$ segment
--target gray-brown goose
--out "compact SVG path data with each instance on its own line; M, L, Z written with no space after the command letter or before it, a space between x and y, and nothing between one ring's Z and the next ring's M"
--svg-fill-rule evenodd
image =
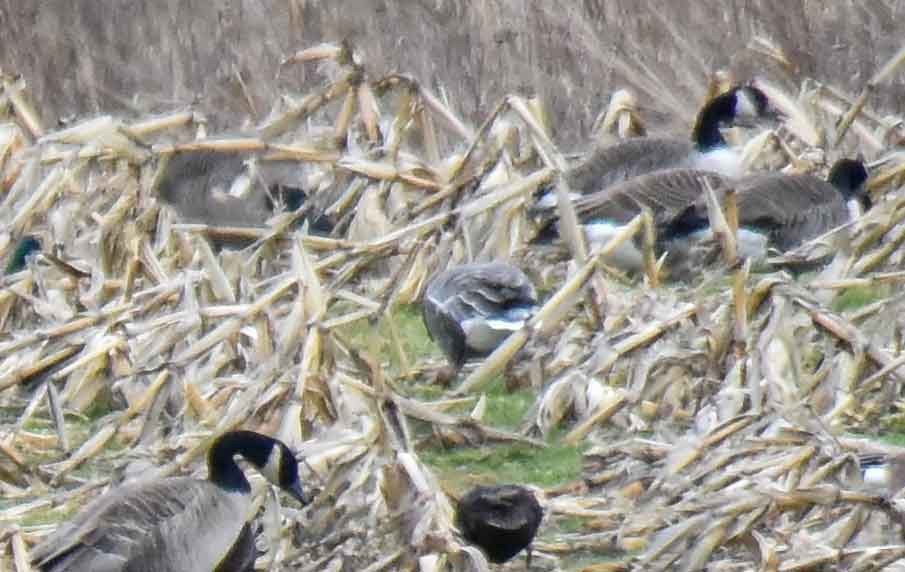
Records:
M604 190L575 199L573 204L579 220L592 246L601 246L618 234L622 228L645 208L651 211L657 231L658 243L663 246L685 237L699 228L684 228L681 223L687 210L695 206L701 197L706 185L710 185L716 190L723 189L730 179L714 172L691 169L667 169L635 177L611 186ZM625 242L605 260L610 264L628 271L636 272L643 270L643 258L639 236L634 240ZM539 219L538 241L546 241L558 235L558 217L555 211L543 210Z
M847 222L872 206L866 187L868 173L862 160L840 159L832 166L826 180L810 175L794 175L770 174L744 178L738 185L739 226L753 231L760 231L768 237L771 245L781 251L789 250L830 230Z
M537 308L537 296L535 288L528 277L517 267L504 263L485 263L460 265L444 271L432 277L424 293L422 306L424 322L430 335L438 344L454 367L460 369L469 358L486 356L494 350L508 335L522 327Z
M257 172L265 184L266 190L254 181L248 182L251 186L245 196L240 197L229 194L232 187L247 172L244 155L206 150L187 150L176 152L169 156L164 170L156 184L160 198L175 209L181 218L187 222L204 224L216 227L263 227L280 206L288 210L298 210L305 202L308 196L297 186L298 182L292 175L292 170L298 170L298 164L283 162L259 162ZM317 213L309 213L307 217L312 233L327 234L332 230L332 225L328 218Z
M712 171L734 178L742 174L741 157L728 146L719 129L735 124L749 124L757 120L775 118L777 113L769 107L766 95L754 85L737 86L709 100L699 112L690 139L670 137L645 137L631 138L614 144L597 147L579 164L568 171L565 175L570 188L577 195L587 195L641 175L666 169L684 168ZM539 206L548 207L555 205L555 195L547 192L539 202Z
M762 252L750 252L747 256L764 257L767 245L781 251L790 250L847 222L871 206L870 198L866 191L868 173L863 162L855 159L840 159L832 165L826 180L807 174L792 174L772 173L751 175L729 183L736 189L740 232L750 237L761 236L764 247ZM678 229L667 229L667 232L688 232L706 235L709 231L706 208L700 200L694 207L688 209L677 222Z
M756 174L736 179L727 178L712 172L684 169L665 170L638 177L576 200L575 209L591 243L605 243L645 207L651 209L657 229L658 249L671 251L673 270L680 272L677 266L695 244L712 239L704 194L708 184L721 197L726 189L732 187L737 191L739 220L738 241L740 256L757 260L764 259L768 246L785 252L848 221L853 211L868 208L870 202L865 190L867 172L861 160L841 159L834 164L826 181L811 175L789 175L778 173ZM610 263L629 271L641 271L643 261L639 240L625 243L606 260ZM556 216L548 214L548 219L541 219L541 235L544 239L556 234Z
M251 485L234 458L238 454L258 469L270 482L279 486L302 503L309 502L299 480L297 463L290 449L280 441L251 431L231 431L215 440L208 453L208 479L174 477L127 484L101 495L32 551L32 563L43 572L85 571L102 572L201 572L252 571L255 557L254 539L246 519L251 497Z

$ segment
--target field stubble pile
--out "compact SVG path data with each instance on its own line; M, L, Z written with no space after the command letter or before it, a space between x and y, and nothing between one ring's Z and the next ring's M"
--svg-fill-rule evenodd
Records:
M759 82L787 117L779 128L737 139L751 168L823 172L836 157L861 151L874 165L870 187L877 206L851 226L851 238L823 237L773 261L786 264L829 253L830 264L797 277L779 264L765 273L734 262L733 212L712 212L727 261L702 270L693 284L666 281L651 250L645 277L629 279L599 262L613 243L589 252L566 200L559 205L568 252L553 253L532 247L529 207L537 190L553 184L562 197L569 160L551 140L542 101L516 95L505 97L476 130L459 119L452 106L402 74L373 79L351 47L324 45L298 52L285 65L319 65L326 80L309 94L280 100L266 122L239 130L243 135L207 134L203 116L190 110L131 122L104 115L53 130L41 123L22 79L4 76L0 104L0 252L7 258L25 233L39 236L45 252L4 279L0 293L0 534L5 568L24 570L28 548L91 498L126 478L203 472L202 454L215 435L240 426L275 434L302 455L305 481L321 491L302 511L259 489L261 564L300 570L487 570L485 558L454 535L450 489L418 455L425 442L459 448L506 441L543 449L555 441L584 448L583 477L544 491L547 523L571 518L572 530L541 533L535 567L566 569L574 553L607 554L587 570L671 569L806 570L829 566L868 571L905 558L905 504L861 483L857 453L896 450L852 435L896 430L902 419L902 283L905 157L893 149L905 136L902 118L879 116L868 107L870 91L898 70L900 53L853 99L813 80L803 80L796 94ZM410 389L429 380L435 364L411 355L396 323L397 308L417 302L428 276L452 263L509 259L526 268L549 295L528 325L434 400ZM245 154L259 162L295 161L309 209L320 209L338 223L331 237L308 235L301 212L278 214L263 228L216 228L182 222L155 195L161 152L204 149ZM504 372L511 383L529 386L538 396L517 431L486 424L486 386ZM616 90L595 131L595 139L622 137L646 128L629 92ZM653 245L650 216L640 215L617 241L638 233ZM216 249L222 242L243 243L240 249ZM713 76L712 91L727 79Z

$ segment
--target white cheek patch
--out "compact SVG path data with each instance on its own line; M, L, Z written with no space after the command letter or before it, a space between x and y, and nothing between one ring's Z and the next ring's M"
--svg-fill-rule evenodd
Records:
M861 205L856 199L852 199L847 201L847 207L850 219L851 220L856 220L860 218L863 213Z
M280 484L279 476L282 459L282 448L274 445L265 465L260 469L260 473L271 483L276 485Z
M863 480L865 484L879 487L883 487L887 486L889 479L889 473L887 465L881 465L879 466L874 466L868 467L863 470Z
M736 92L735 113L737 117L745 117L754 118L758 117L758 113L757 106L747 90L741 89Z

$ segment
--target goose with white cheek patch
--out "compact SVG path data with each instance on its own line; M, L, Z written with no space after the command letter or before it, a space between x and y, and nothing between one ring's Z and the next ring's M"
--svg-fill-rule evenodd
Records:
M487 356L511 333L521 328L537 309L537 293L529 278L517 267L504 263L485 263L460 265L441 272L431 279L424 293L422 309L424 323L432 339L436 341L455 369L460 369L468 359Z
M304 505L309 500L300 484L296 459L289 448L278 440L250 431L233 431L224 434L215 440L208 453L208 479L173 477L126 484L101 495L32 551L32 562L36 569L45 572L83 571L104 572L202 572L253 571L256 554L254 538L246 518L252 497L250 484L234 457L241 456L260 471L267 480L283 489Z
M670 137L639 137L596 148L580 163L565 174L570 189L575 196L591 194L638 176L666 169L696 169L716 172L729 177L742 176L742 161L738 151L729 147L719 129L734 125L753 125L758 121L775 121L778 117L777 112L770 108L766 94L752 84L734 87L708 101L699 112L690 139ZM556 203L555 193L545 192L535 206L542 208L553 208Z
M758 261L765 259L769 247L782 251L788 251L858 217L872 205L867 190L868 172L863 162L855 159L839 159L831 168L826 180L807 174L788 174L776 173L749 175L731 183L737 193L740 255ZM712 239L706 209L702 201L682 215L672 232L680 231L689 233L693 240Z
M734 180L712 172L686 169L665 170L638 177L576 200L574 204L577 215L592 246L605 244L646 207L651 210L657 232L657 250L670 252L666 262L674 277L684 278L704 261L696 259L695 247L700 244L713 242L704 195L709 185L720 199L728 188L736 189L739 221L738 238L738 255L757 263L764 260L770 247L783 251L790 250L847 222L871 206L865 185L869 175L862 161L843 158L834 164L826 181L812 175L772 173L751 175ZM644 268L640 237L624 243L605 260L610 264L630 272L639 272ZM558 235L558 220L553 213L541 220L537 241L542 242Z

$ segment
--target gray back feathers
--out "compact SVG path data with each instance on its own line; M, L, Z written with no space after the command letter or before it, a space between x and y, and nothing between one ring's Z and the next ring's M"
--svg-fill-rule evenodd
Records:
M266 194L254 188L250 189L247 197L238 197L227 194L233 184L246 170L241 156L208 151L194 152L177 152L170 157L157 185L160 197L174 208L182 218L188 222L222 226L248 227L263 226L271 214Z
M502 263L460 265L442 272L432 279L425 292L425 299L433 303L444 306L451 315L460 320L475 314L487 317L492 317L514 304L536 303L536 292L534 286L523 272L515 266Z
M811 175L766 174L746 177L737 183L739 218L740 226L759 229L769 234L772 245L781 250L791 249L848 221L849 211L844 197L837 189L827 182Z
M662 137L631 138L613 145L595 148L587 158L568 172L566 176L570 189L581 194L590 194L641 175L664 169L693 167L696 151L694 143L690 140Z
M700 200L708 183L716 191L728 185L728 179L716 173L691 169L668 169L633 178L604 190L576 200L574 206L579 219L585 222L597 219L603 219L621 224L627 223L645 208L650 209L657 225L668 223L681 214L690 206Z
M71 521L63 525L32 552L32 560L39 569L46 572L79 571L116 572L127 570L135 572L164 572L168 571L197 572L214 570L238 538L246 522L247 499L244 495L226 492L207 480L188 478L170 478L156 481L124 485L99 497Z
M471 326L486 325L488 331L499 330L503 322L517 322L532 311L537 302L537 295L534 286L520 269L503 263L461 265L444 271L432 278L425 291L423 302L423 318L428 331L454 365L460 367L469 356L486 354L487 349L470 344L467 334Z

